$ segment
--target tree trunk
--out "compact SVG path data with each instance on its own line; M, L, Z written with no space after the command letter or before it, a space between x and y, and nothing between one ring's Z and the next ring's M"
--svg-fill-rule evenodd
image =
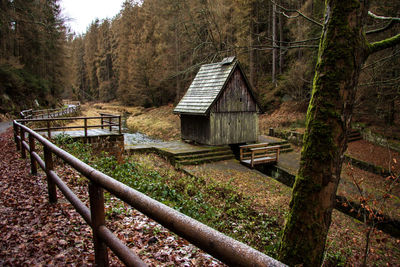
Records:
M254 81L255 79L255 75L254 58L255 50L253 47L254 43L253 36L254 23L252 18L250 18L248 38L249 54L249 67L250 77L249 75L250 85L254 87L255 89L255 85ZM251 7L251 15L253 15L253 11L254 11L253 7Z
M284 39L283 34L283 17L280 13L279 15L279 41L280 39L279 48L279 74L281 75L283 72L284 59L283 56L283 43Z
M180 61L180 52L179 37L180 39L179 33L178 24L179 23L175 22L175 62L176 82L176 98L175 100L177 104L180 101L181 97L181 87L179 71Z
M331 221L331 215L335 202L335 198L340 176L343 159L343 154L347 146L347 133L350 128L356 86L358 81L360 70L368 55L368 47L363 30L363 24L367 14L368 6L362 5L363 1L353 0L326 0L325 23L320 44L311 100L308 108L304 144L302 149L300 167L295 183L290 204L291 209L285 227L279 251L279 259L290 266L301 264L305 266L319 266L322 262L326 238Z
M276 79L276 72L277 54L277 44L276 25L276 12L277 12L276 8L276 4L273 4L272 17L272 42L273 46L272 55L272 84L273 82L274 86L277 86Z

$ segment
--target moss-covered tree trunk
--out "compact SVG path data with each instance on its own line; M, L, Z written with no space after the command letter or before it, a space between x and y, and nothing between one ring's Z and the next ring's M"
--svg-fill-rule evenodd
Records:
M331 221L331 215L339 182L344 152L347 146L347 134L350 127L356 88L361 68L370 53L388 46L390 42L398 43L400 39L400 34L386 41L385 45L380 43L368 44L363 29L368 10L368 1L352 0L326 0L324 27L320 43L312 94L307 114L306 131L301 156L300 167L293 190L290 206L291 210L286 223L279 250L279 260L292 266L299 264L306 266L319 266L322 261L326 238Z

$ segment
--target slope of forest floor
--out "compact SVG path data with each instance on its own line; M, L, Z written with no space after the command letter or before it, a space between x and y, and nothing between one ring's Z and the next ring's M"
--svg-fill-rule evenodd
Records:
M100 113L125 114L127 118L126 125L132 132L139 131L151 137L168 141L180 139L180 120L178 115L173 114L174 105L169 105L156 108L130 107L124 106L117 102L110 103L89 103L82 105L82 111L84 116L99 116ZM270 114L261 114L259 118L260 124L259 123L260 134L268 134L269 128L295 128L302 132L305 125L305 116L306 106L303 104L298 104L294 102L284 102L281 107ZM93 125L98 122L92 121Z
M0 266L83 266L94 265L94 255L91 229L63 196L58 192L58 204L49 204L47 197L47 184L45 175L42 171L36 176L30 175L29 160L21 159L14 146L12 132L8 132L0 135L0 231ZM107 226L150 266L224 266L220 262L173 234L163 227L134 209L107 194L106 212L108 219ZM87 187L87 180L83 178L71 168L67 166L60 166L57 171L72 190L88 205ZM124 265L110 252L110 266L119 266Z
M274 230L269 230L269 235L274 236L276 242L279 232L284 223L284 217L288 210L288 204L290 197L290 189L282 185L269 181L263 182L264 178L251 172L245 175L237 170L227 170L222 166L214 168L204 171L199 176L205 181L214 183L213 190L225 192L226 188L237 194L253 201L255 208L268 214L279 227ZM364 252L367 227L358 221L339 212L333 211L333 220L328 237L326 255L326 266L333 264L360 265ZM100 112L123 113L130 113L129 121L141 132L165 140L164 136L171 137L173 132L179 137L178 117L172 114L173 106L149 109L121 107L110 104L96 104L94 109L84 108L84 115L96 115ZM400 240L392 237L380 231L375 231L372 236L370 253L368 257L369 265L383 265L396 266L400 260ZM184 175L172 167L169 163L153 154L146 155L142 154L134 154L130 160L141 163L147 173L157 173L159 177L166 177L162 183L171 184L170 180L179 181L171 183L178 185L177 190L184 190L184 193L193 194L193 188L187 187L181 188L180 181ZM261 115L260 121L266 120L287 127L301 126L301 112L291 112L288 106L287 110L279 110L271 115ZM123 220L120 224L115 224L116 230L126 223L123 217L131 212L125 212L126 207L120 203L110 210L110 217ZM137 242L134 234L121 230L123 234L118 236L127 237L126 241L132 245L143 244L148 247L149 236ZM160 256L165 258L173 252L167 250L161 253L154 252L158 249L153 244L153 252L157 254L158 259L151 259L147 261L157 260L159 265L167 265L160 261ZM75 253L71 261L84 262L93 260L93 256L81 256L87 258L77 259ZM363 152L359 155L377 155L380 151L371 152L369 147ZM345 166L345 171L356 172L363 175L361 170ZM359 148L354 144L348 148L356 155ZM199 257L212 265L217 263L207 257ZM285 122L280 118L286 114L291 118L289 122ZM169 125L169 134L164 133L165 122ZM188 258L192 263L196 261L198 254ZM161 228L157 227L149 232L158 232ZM172 262L176 256L168 258L166 262ZM69 256L60 255L61 259L65 260ZM70 183L77 179L72 176ZM228 213L236 212L229 208ZM176 266L182 263L175 261ZM178 259L182 259L182 255L178 255ZM66 241L70 244L75 244L71 241ZM372 181L377 178L371 176ZM67 240L65 236L60 240ZM228 193L231 198L233 193ZM1 255L1 260L6 256ZM70 173L71 169L65 172ZM266 132L269 127L265 127ZM28 167L26 162L24 167ZM90 233L85 235L90 237ZM159 244L164 244L162 240ZM145 250L142 254L147 254ZM84 243L90 244L90 241Z

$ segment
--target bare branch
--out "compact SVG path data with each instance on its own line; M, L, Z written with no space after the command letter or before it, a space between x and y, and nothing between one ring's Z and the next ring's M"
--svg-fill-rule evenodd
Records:
M299 14L298 14L294 16L287 15L285 12L280 12L282 15L289 19L291 19L299 17Z
M270 50L278 48L282 48L284 50L299 48L310 48L315 49L319 47L318 45L305 45L287 46L282 47L278 46L275 46L262 45L258 46L255 46L247 47L254 50L262 50L260 51L266 50ZM244 47L238 47L241 48L246 48Z
M391 58L400 53L400 50L396 50L398 51L392 52L394 53L386 57L380 59L374 62L373 62L370 64L362 67L362 71L363 70L367 68L371 67L383 61L385 61Z
M315 41L319 41L320 39L320 37L314 37L316 38L305 39L307 40L291 41L280 41L278 40L275 42L279 43L284 44L290 44L288 45L292 44L305 43ZM268 41L272 41L272 39L270 38L265 37L265 39L270 40Z
M385 31L393 27L395 23L395 20L390 20L388 24L385 26L381 28L373 30L366 32L367 36L369 34L373 34Z
M389 20L400 21L400 18L398 17L392 17L380 16L375 14L370 11L368 11L368 15L376 19L385 20Z
M275 1L271 0L270 0L271 2L283 10L287 12L296 13L305 19L321 27L323 27L323 24L315 20L314 19L307 16L298 10L296 9L288 9L276 3ZM288 15L287 17L289 18Z
M380 85L387 85L385 86L392 85L397 85L400 80L400 77L397 77L397 78L385 80L372 82L366 83L358 84L359 87L365 86Z

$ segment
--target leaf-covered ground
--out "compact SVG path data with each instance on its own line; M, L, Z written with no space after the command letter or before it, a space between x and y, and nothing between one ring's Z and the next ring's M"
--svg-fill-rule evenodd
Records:
M90 228L62 195L58 191L59 201L55 204L50 204L47 199L47 187L45 175L41 172L38 176L30 175L29 160L23 160L16 151L10 130L0 136L0 266L82 266L93 265L94 255L91 237L92 233ZM108 196L109 200L106 205L107 220L107 226L148 264L152 266L221 266L222 264L184 240L171 233L163 227L135 210L112 197ZM57 170L60 176L65 177L65 181L81 199L87 202L87 182L68 166L63 166ZM123 264L110 252L110 265L119 266Z
M46 185L43 173L35 178L29 174L30 168L27 160L22 160L15 150L11 134L8 132L0 136L0 225L0 265L4 266L62 265L66 264L87 265L93 263L92 241L90 243L91 232L82 219L62 200L57 204L49 204L46 197Z
M371 163L377 166L380 166L388 170L395 171L396 173L400 173L400 153L390 149L381 146L375 145L372 143L364 140L360 140L355 142L351 142L348 144L348 148L346 152L351 156L360 160Z

